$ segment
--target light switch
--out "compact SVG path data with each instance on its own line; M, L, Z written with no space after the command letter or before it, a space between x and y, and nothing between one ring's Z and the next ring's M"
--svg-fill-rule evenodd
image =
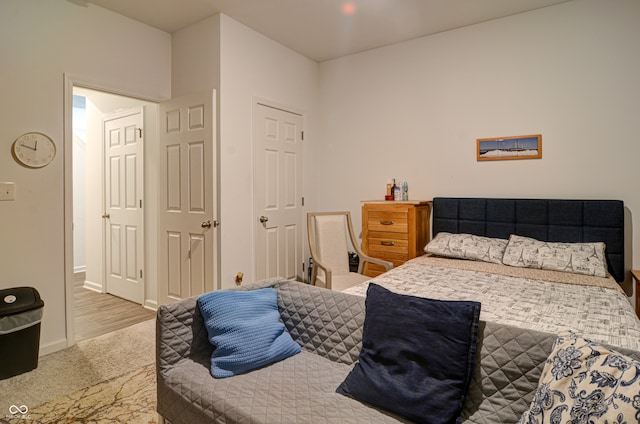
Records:
M0 182L0 201L7 201L12 200L10 201L16 200L16 190L14 182Z

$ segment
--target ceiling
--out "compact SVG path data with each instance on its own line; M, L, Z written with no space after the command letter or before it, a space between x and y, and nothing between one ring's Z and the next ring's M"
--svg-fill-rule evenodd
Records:
M318 62L427 35L512 15L568 1L563 0L236 0L66 0L77 5L89 7L89 2L165 31L171 33L217 13L222 13L309 58Z

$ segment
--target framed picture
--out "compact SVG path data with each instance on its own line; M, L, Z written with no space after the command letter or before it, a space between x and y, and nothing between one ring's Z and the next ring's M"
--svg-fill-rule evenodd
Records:
M507 160L526 159L538 159L542 157L542 142L541 135L530 135L520 136L487 138L477 139L477 161L483 161Z

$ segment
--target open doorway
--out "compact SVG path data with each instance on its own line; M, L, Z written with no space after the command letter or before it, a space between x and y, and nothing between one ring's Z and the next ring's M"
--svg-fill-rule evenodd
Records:
M142 210L144 198L144 162L135 160L135 154L129 150L120 154L109 163L110 158L105 155L105 150L121 141L123 146L136 144L130 140L139 142L142 147L144 123L148 122L150 127L157 126L157 104L133 98L75 86L73 92L72 135L73 233L73 270L74 332L76 341L101 335L154 317L153 305L145 305L148 292L145 287L144 269L146 253L143 225L124 222L110 223L107 203L115 185L108 183L118 180L131 186L134 198L122 199L136 206L140 216L139 221L145 223ZM124 280L140 285L135 296L129 296L114 288L110 278L119 273L124 276ZM133 245L133 251L118 253L120 243L125 247ZM112 176L111 171L120 168L123 174ZM144 122L142 117L145 113L149 116ZM136 122L130 123L131 115L135 118ZM111 123L126 121L118 126ZM132 235L140 240L132 242ZM152 137L155 131L149 131Z

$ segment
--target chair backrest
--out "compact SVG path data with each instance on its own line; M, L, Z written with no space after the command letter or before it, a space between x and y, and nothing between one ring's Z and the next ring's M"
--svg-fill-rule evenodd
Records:
M344 275L349 273L348 249L347 234L347 226L346 213L325 214L313 214L314 225L315 245L316 252L323 263L331 269L333 275Z

